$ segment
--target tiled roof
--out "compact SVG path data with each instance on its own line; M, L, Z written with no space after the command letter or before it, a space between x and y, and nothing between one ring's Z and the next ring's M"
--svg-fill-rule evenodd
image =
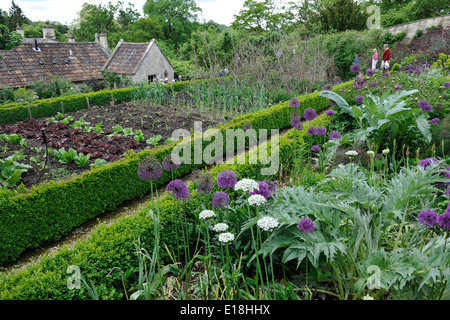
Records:
M130 75L134 74L142 59L149 48L151 43L129 43L121 41L117 46L112 55L109 62L104 68L105 70L113 72L119 74L125 74Z
M108 56L99 43L94 42L78 43L71 43L55 42L51 43L39 42L40 53L33 50L34 43L24 43L12 50L0 51L0 85L6 85L12 87L22 87L31 84L35 81L51 75L64 77L72 82L76 82L102 78L102 67L107 60ZM73 59L69 59L70 49L72 52Z

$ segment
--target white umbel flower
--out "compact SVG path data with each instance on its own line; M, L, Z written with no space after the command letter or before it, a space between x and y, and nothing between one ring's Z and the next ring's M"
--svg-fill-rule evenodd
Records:
M383 150L382 149L382 154L385 155L389 154L390 150L387 148Z
M373 300L375 299L371 296L367 295L363 297L363 300Z
M215 215L214 211L210 210L203 210L199 215L199 219L207 220L208 219L214 217Z
M228 225L224 223L219 223L215 225L214 224L213 231L220 233L226 231L228 229Z
M367 153L368 155L373 157L375 154L375 152L371 150L367 151Z
M354 150L350 150L345 153L345 154L350 157L353 157L358 155L358 152Z
M275 228L278 227L279 224L277 220L271 217L266 216L258 220L257 224L262 230L267 231L271 231Z
M227 232L219 234L218 239L221 242L225 244L227 244L233 241L235 237L234 236L232 233Z
M241 190L245 192L252 192L256 190L259 190L259 186L257 182L255 180L251 179L243 179L239 181L238 181L235 186L234 188L237 192L237 190Z
M265 197L259 194L254 194L248 198L248 203L253 206L254 205L259 206L267 201Z

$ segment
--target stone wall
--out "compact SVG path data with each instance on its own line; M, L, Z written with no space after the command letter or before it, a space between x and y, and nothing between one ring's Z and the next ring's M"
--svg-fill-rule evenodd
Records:
M158 81L162 79L163 81L166 77L170 81L174 79L174 70L170 63L157 44L153 43L149 51L146 55L141 65L134 75L132 80L135 82L145 82L148 80L148 76L154 76ZM167 76L164 75L165 70L167 70Z
M435 26L450 27L450 15L446 15L444 16L440 16L431 18L423 19L391 27L385 29L385 31L390 33L395 34L402 32L407 32L406 38L411 40L414 36L418 30L425 31L429 27Z

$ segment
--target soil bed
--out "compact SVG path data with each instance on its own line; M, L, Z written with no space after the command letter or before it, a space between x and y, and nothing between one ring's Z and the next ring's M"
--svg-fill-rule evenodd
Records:
M23 137L26 142L26 146L4 140L0 140L0 160L15 154L15 161L32 166L23 173L21 181L27 188L46 180L55 180L88 170L94 163L96 159L103 159L108 162L115 161L125 156L128 149L137 152L163 144L165 140L171 137L173 131L177 129L185 129L189 131L194 128L194 121L201 121L203 130L219 124L221 120L194 110L181 109L169 106L156 106L134 102L102 107L96 107L71 113L66 113L63 118L72 117L71 121L67 123L61 122L62 118L54 117L52 121L48 119L34 119L12 125L0 125L0 134L16 134ZM90 154L87 167L81 167L74 162L62 163L56 159L50 150L49 155L49 163L45 164L45 151L41 129L44 129L49 149L58 150L63 148L67 151L72 148L79 154ZM149 144L145 141L156 136L162 137L155 145ZM135 138L136 130L141 130L144 138L139 143ZM118 131L118 125L125 129L132 129L130 134L124 130Z

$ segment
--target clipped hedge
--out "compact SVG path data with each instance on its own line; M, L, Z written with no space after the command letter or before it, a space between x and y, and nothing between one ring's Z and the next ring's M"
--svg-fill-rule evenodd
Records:
M113 272L111 278L105 278L112 268L117 267L124 272L125 286L128 290L136 283L138 271L138 263L135 246L139 240L141 246L151 251L153 240L153 223L148 214L149 209L153 207L155 202L151 202L135 214L121 218L115 223L109 226L101 225L87 238L76 243L72 250L65 247L51 256L43 257L41 261L30 265L19 271L14 271L0 278L0 300L61 300L90 299L86 289L82 284L80 289L72 290L68 289L67 284L68 277L67 268L72 265L78 266L86 280L94 285L101 299L123 299L124 295L122 280L120 271ZM178 223L179 212L173 198L165 194L160 198L161 230L161 243L165 244L171 253L175 252L178 245L176 241L177 235L174 225ZM237 173L239 179L245 178L260 179L276 179L276 176L259 176L260 169L265 166L260 163L252 164L224 164L215 166L210 171L216 175L223 170L232 170ZM295 131L291 130L280 138L278 148L281 162L289 161L294 144ZM203 195L199 195L193 190L193 199L187 203L188 211L197 211L202 203ZM323 115L312 121L311 125L326 125L330 118ZM163 246L161 246L161 258L164 264L172 262ZM251 150L247 153L247 160L251 152L258 152L259 147ZM306 125L299 135L305 135L307 130ZM189 182L189 188L193 189L195 182ZM270 145L271 141L266 142ZM193 219L192 215L188 216Z
M75 228L97 216L115 208L125 201L140 197L149 191L149 185L138 177L136 173L139 161L147 156L153 156L162 161L163 157L170 153L176 144L172 144L132 154L116 162L85 172L78 176L73 176L66 180L45 182L15 196L4 196L0 198L0 266L15 260L27 249L32 249L49 242L57 240ZM223 134L224 155L226 151L225 130L242 128L245 122L250 122L255 130L264 129L283 129L290 126L290 113L292 108L285 102L270 108L236 118L228 123L217 127ZM319 96L319 91L299 98L301 102L300 109L311 107L319 111L323 110L328 107L328 99ZM174 172L176 178L192 171L196 168L204 167L205 163L199 164L184 164ZM164 172L163 176L155 182L159 186L170 181L171 177L168 172ZM352 83L337 85L333 90L338 91L342 87ZM210 142L203 140L202 145L202 151ZM196 140L192 139L191 145L193 149Z

